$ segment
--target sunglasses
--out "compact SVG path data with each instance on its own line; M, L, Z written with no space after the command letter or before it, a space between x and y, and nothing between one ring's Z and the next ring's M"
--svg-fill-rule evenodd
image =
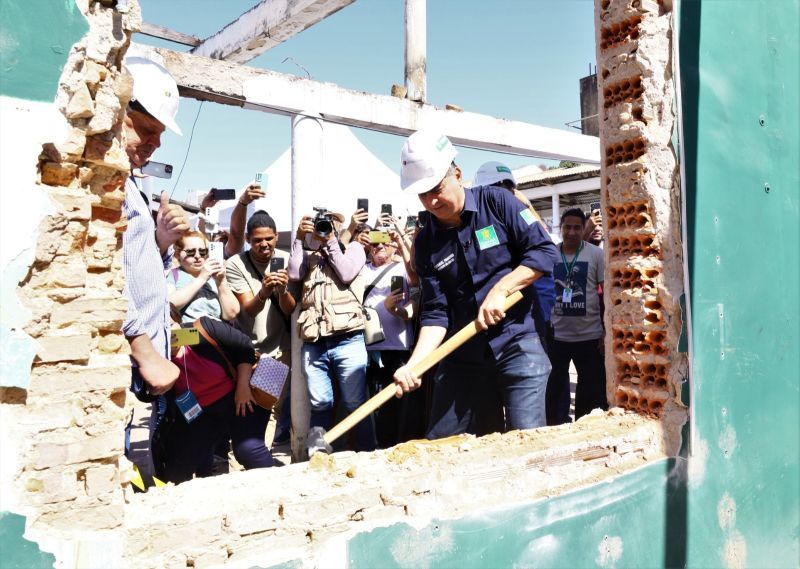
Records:
M186 257L192 257L207 258L209 253L207 248L195 248L193 249L186 249L182 251Z

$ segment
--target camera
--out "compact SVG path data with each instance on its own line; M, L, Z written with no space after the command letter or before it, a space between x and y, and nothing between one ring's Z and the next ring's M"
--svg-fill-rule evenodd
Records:
M313 210L317 213L313 219L314 231L315 235L326 240L334 230L333 220L330 212L325 208L314 207Z

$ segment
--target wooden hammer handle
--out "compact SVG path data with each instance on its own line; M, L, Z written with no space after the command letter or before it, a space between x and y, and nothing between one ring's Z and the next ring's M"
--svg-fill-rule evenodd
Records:
M348 416L324 435L324 441L330 444L392 398L396 392L396 385L391 383L355 410ZM478 333L479 329L476 319L465 326L424 358L410 367L416 375L420 376ZM513 305L523 298L522 291L516 291L506 298L503 311L507 312Z

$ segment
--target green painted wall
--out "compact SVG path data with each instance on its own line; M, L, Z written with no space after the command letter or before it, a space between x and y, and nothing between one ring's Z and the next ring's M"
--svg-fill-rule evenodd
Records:
M25 518L21 516L0 511L0 566L4 569L42 569L54 567L55 559L52 554L41 552L36 544L23 538L25 527Z
M88 31L88 24L73 0L0 0L0 95L36 101L54 101L58 80L71 47Z
M689 558L695 566L714 563L719 546L745 551L746 566L797 566L800 561L800 472L797 465L800 446L800 326L798 319L800 220L798 213L800 186L800 109L798 83L800 75L800 4L795 0L726 0L682 3L680 27L688 213L695 413L694 452L708 451L704 483L689 493ZM735 521L721 525L717 508L726 495L735 506Z

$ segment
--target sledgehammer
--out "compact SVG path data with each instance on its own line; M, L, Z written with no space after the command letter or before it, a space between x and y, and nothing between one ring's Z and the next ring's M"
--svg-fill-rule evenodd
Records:
M358 408L327 433L322 427L313 427L307 435L306 444L309 458L320 451L330 454L332 450L331 443L348 431L373 412L392 398L396 392L396 385L392 382ZM421 375L478 333L477 319L468 324L411 368L417 376ZM518 290L506 298L503 311L506 312L524 296Z

